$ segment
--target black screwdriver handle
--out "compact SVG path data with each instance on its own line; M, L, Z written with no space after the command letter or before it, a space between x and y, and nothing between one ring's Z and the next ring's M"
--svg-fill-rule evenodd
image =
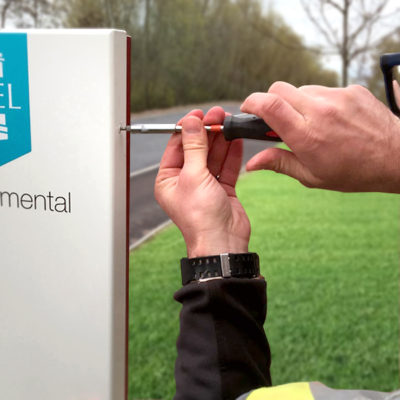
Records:
M223 127L224 138L229 141L239 138L243 138L273 141L282 141L280 137L266 124L264 120L252 114L239 114L227 116L224 120Z

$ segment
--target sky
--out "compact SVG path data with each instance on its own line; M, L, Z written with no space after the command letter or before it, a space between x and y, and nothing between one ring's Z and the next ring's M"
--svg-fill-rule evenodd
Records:
M312 24L305 13L300 1L301 0L261 0L266 11L270 5L281 15L292 29L302 36L308 45L318 45L324 42L318 39L319 35L316 29ZM323 61L329 68L339 72L341 67L340 58L337 56L323 56Z
M264 8L267 9L272 4L273 8L277 10L284 18L289 24L293 26L294 30L304 33L304 36L311 38L314 33L314 29L310 25L309 21L301 5L300 0L262 0Z
M261 0L266 11L272 3L274 9L279 12L290 26L305 39L306 44L313 45L321 44L322 45L325 43L323 39L306 15L302 6L300 0ZM322 58L324 65L340 73L341 65L339 56L326 56ZM389 0L385 13L393 13L399 6L399 0ZM389 19L386 24L378 27L379 32L383 33L394 27L395 20L391 21ZM336 13L332 13L329 17L334 19L337 18ZM395 19L399 22L399 16ZM339 25L340 20L336 21Z

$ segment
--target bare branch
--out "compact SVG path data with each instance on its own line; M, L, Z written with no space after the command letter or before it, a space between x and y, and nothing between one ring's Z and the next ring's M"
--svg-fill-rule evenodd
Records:
M344 9L338 4L334 1L332 0L325 0L327 4L331 5L332 6L338 10L339 12L343 13L344 11Z
M1 8L1 28L3 28L5 27L6 19L7 12L11 5L12 1L13 0L6 0Z
M380 16L380 20L388 19L389 18L393 20L394 16L395 16L400 13L400 8L396 8L395 10L387 14L383 14Z
M333 30L331 26L329 25L328 29L325 29L325 28L314 15L311 10L309 6L306 2L306 0L301 0L301 2L306 13L308 17L311 21L325 38L329 44L333 47L337 47L337 41L335 36L329 29Z
M277 27L273 25L262 25L261 27L257 24L251 26L253 29L259 32L265 37L267 37L282 46L288 49L295 51L307 51L315 54L316 55L321 55L323 51L317 47L311 47L304 44L295 45L292 43L288 43L281 39L281 35L276 30ZM331 53L334 54L336 53Z
M209 0L204 0L203 3L202 10L202 14L205 15L209 7Z
M349 47L352 47L360 34L364 31L372 29L374 24L376 24L381 18L381 14L383 10L386 6L389 0L384 0L377 6L375 10L368 12L364 9L361 17L361 21L358 27L350 34L348 39ZM365 3L364 6L365 8Z
M367 63L366 58L367 60L367 51L363 51L360 55L361 55L358 65L358 79L363 80L366 78L364 73L366 64ZM373 25L371 25L367 27L366 39L365 40L365 45L368 45L371 41L371 37L373 29ZM364 2L363 0L361 1Z
M400 33L400 27L397 26L383 36L378 38L370 44L371 48L375 48L380 42L386 39L391 37L392 36L397 33L397 34Z
M345 86L347 80L349 65L357 58L358 63L365 61L365 54L373 48L372 43L377 23L388 17L384 12L390 0L369 1L365 0L315 0L314 2L305 0L301 0L302 5L305 12L309 19L324 38L327 44L335 49L342 59L342 82ZM328 11L339 13L342 19L342 23L340 28L336 29ZM393 15L397 14L400 10L397 10L389 15L393 19ZM382 33L375 42L382 40ZM399 31L396 27L393 32ZM349 29L351 25L353 29Z
M334 29L330 23L325 13L325 8L322 2L321 1L320 9L320 13L323 20L328 30L332 36L333 40L332 39L333 44L336 48L340 48L341 46L340 39L337 30Z
M369 46L364 46L357 49L350 53L350 57L351 59L355 59L357 57L361 54L366 52L372 49L372 46L368 45Z

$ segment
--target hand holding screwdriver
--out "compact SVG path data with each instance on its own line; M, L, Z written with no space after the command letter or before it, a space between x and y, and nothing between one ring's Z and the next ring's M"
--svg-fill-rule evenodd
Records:
M235 187L242 164L243 140L237 140L230 142L225 141L222 134L207 135L203 127L208 125L219 124L224 120L225 112L221 107L214 107L203 117L202 110L194 110L182 120L182 134L171 135L166 149L161 161L155 185L155 196L160 205L182 232L185 240L189 257L195 257L225 253L247 253L250 233L250 223L244 210L236 196Z
M321 188L349 192L379 191L400 193L400 163L399 159L400 149L400 120L390 112L388 108L374 97L367 89L358 85L352 85L346 88L331 88L320 86L305 86L298 88L283 82L277 82L272 85L267 93L254 93L246 99L241 108L243 112L254 113L262 117L271 124L287 145L291 151L279 148L270 148L254 156L247 164L247 171L267 169L293 177L308 187Z

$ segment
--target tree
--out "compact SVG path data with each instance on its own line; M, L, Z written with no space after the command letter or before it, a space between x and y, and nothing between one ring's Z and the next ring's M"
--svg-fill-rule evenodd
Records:
M1 28L4 28L6 23L6 22L10 7L11 7L13 0L2 0L0 4L1 25Z
M132 83L131 102L133 110L139 110L210 101L242 99L253 91L263 91L276 79L286 80L296 85L314 84L337 85L336 74L322 68L317 55L307 50L301 38L290 29L276 13L262 14L261 0L73 0L67 0L65 24L70 27L114 26L124 29L132 36Z
M338 54L341 58L342 68L342 86L347 86L349 78L349 68L352 62L356 59L365 56L369 51L375 47L382 35L378 33L376 28L378 24L388 17L384 12L390 0L300 0L308 17L325 39L329 47L330 52ZM330 16L336 15L340 21L340 27L336 27L333 20Z
M4 28L6 24L7 20L12 22L14 26L28 28L51 27L59 25L58 0L0 0L1 27Z
M70 0L66 7L66 15L64 23L67 27L85 28L94 27L107 27L107 16L103 5L100 1L96 0Z

